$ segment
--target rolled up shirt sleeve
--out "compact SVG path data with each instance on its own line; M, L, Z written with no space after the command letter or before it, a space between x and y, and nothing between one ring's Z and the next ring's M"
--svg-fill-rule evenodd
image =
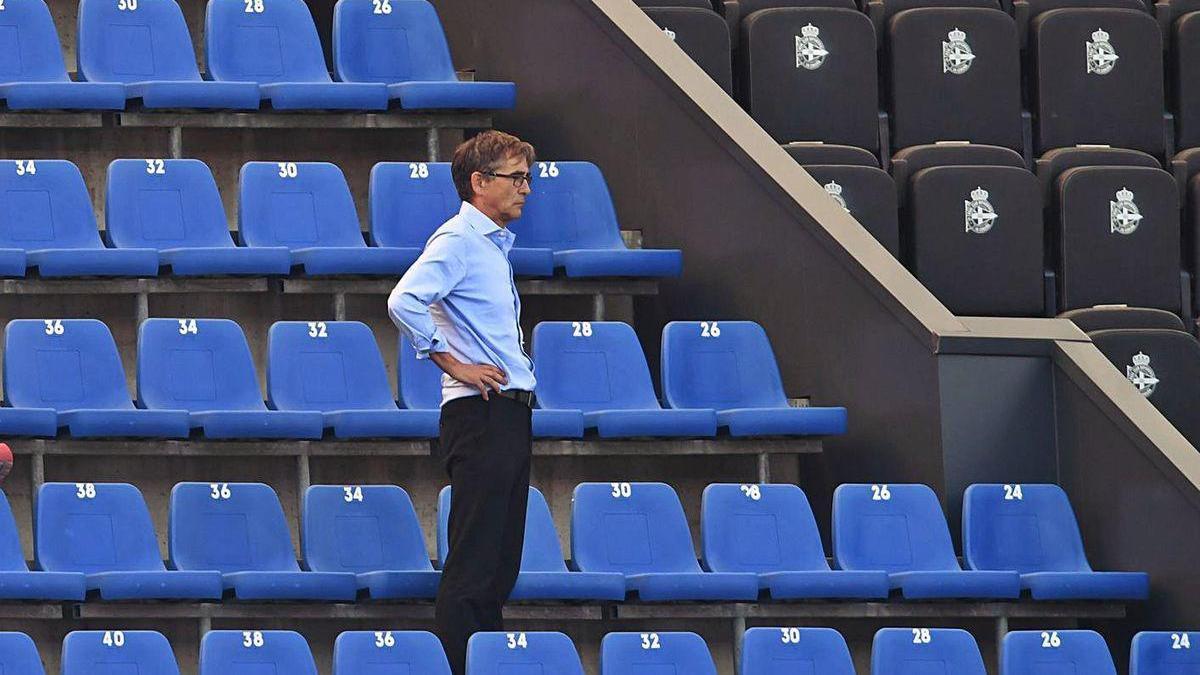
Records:
M390 294L388 301L388 312L391 319L412 343L419 359L429 358L429 353L449 351L431 316L429 306L447 296L465 276L466 268L461 255L461 240L454 233L443 233L430 241L417 261L410 267Z

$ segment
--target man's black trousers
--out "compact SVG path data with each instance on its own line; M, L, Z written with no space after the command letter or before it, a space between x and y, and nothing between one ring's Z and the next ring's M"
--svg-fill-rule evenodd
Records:
M448 533L449 555L445 559L435 609L436 628L455 675L464 675L468 637L478 631L502 631L501 611L517 579L522 555L531 458L531 408L524 403L494 394L486 402L480 395L452 400L441 407L439 453L451 481L452 491Z

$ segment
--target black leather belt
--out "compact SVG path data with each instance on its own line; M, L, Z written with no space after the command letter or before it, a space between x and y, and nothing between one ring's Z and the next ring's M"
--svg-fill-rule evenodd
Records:
M500 395L522 403L532 408L534 404L534 393L526 390L509 389L496 392Z

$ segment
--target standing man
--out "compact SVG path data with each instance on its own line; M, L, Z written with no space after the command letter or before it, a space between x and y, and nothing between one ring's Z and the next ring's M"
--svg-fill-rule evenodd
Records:
M415 264L404 275L388 299L389 316L414 345L418 359L429 358L443 371L439 453L452 484L449 547L436 602L435 625L455 675L464 675L467 641L473 632L502 630L502 609L516 581L522 554L531 457L531 412L535 382L531 360L524 350L520 324L520 302L507 256L516 239L506 225L520 217L530 186L534 147L509 134L487 130L455 148L451 174L463 203L459 212L434 232Z

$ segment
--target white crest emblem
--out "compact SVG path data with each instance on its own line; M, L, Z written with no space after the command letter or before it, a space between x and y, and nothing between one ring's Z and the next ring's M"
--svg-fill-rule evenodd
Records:
M958 75L966 73L970 68L973 61L976 57L966 40L966 33L957 28L955 28L948 33L948 41L942 41L943 65L943 72Z
M1134 202L1134 194L1125 187L1116 192L1116 201L1110 201L1110 232L1125 235L1132 234L1138 228L1143 217L1138 207Z
M801 35L795 36L795 51L796 67L811 70L819 69L824 63L829 53L819 36L819 28L810 23L801 28Z
M983 235L992 229L998 216L992 205L988 200L989 194L987 190L978 187L970 193L971 200L965 201L965 232Z
M664 33L670 40L675 41L676 39L676 32L664 26L662 29Z
M850 212L846 202L842 195L843 187L834 181L831 181L823 186L825 190L836 203L840 206L848 213Z
M1131 383L1135 385L1140 393L1147 398L1152 396L1159 381L1154 371L1150 366L1150 357L1140 352L1132 357L1133 365L1126 367L1127 377Z
M1105 76L1113 70L1119 57L1109 40L1109 34L1101 28L1091 34L1092 40L1086 42L1086 64L1087 72Z

